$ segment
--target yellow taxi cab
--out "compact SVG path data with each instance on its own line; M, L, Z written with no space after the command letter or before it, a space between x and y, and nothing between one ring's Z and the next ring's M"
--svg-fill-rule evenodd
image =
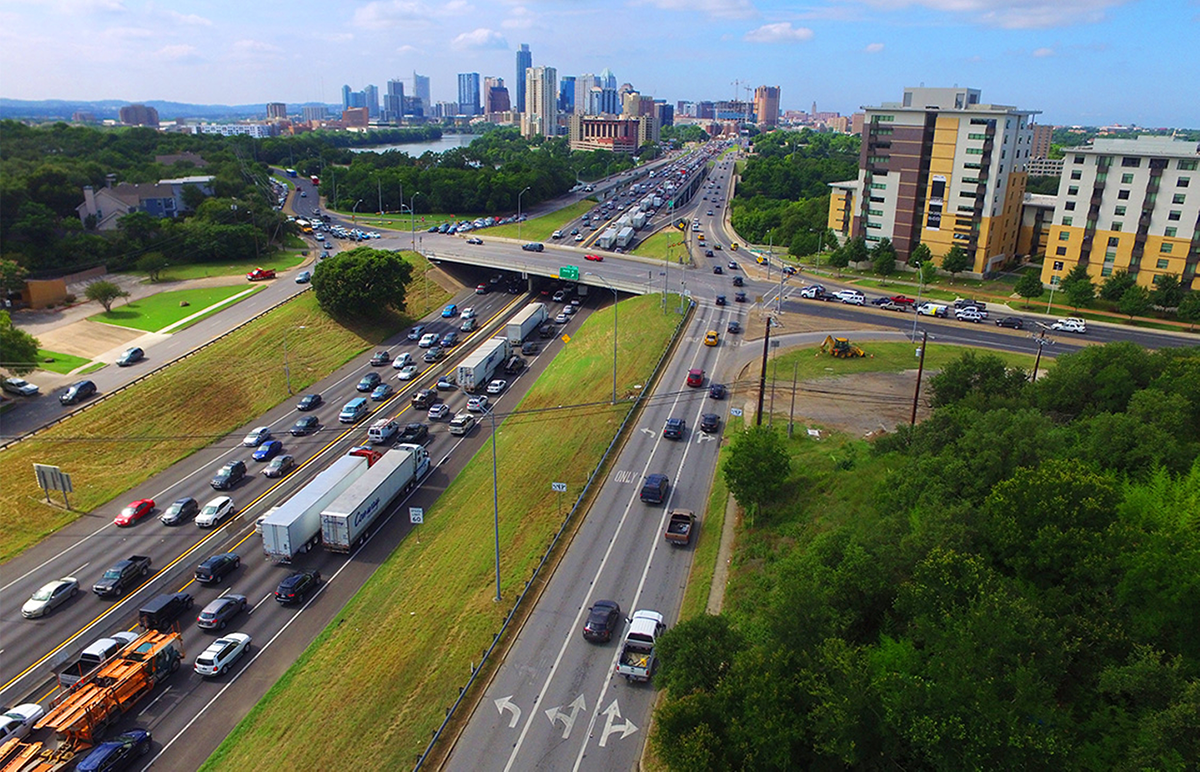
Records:
M733 251L737 251L739 247L737 243L731 243L729 248Z
M705 336L704 343L707 346L714 346L718 345L719 337L717 331L708 331Z

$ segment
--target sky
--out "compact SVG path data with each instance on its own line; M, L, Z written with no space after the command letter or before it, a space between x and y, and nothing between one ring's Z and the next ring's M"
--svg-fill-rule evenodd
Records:
M813 0L803 3L756 0L281 0L174 2L131 0L0 0L0 97L27 99L170 101L210 104L340 102L340 86L377 85L382 93L388 79L403 79L410 94L413 70L430 77L434 101L457 101L457 72L502 77L515 98L515 51L522 42L530 45L535 66L555 66L560 76L612 70L621 82L668 102L746 98L746 86L779 85L782 109L856 112L860 106L900 100L905 86L965 86L982 89L982 101L1041 111L1040 123L1075 125L1136 124L1149 127L1200 128L1200 0Z

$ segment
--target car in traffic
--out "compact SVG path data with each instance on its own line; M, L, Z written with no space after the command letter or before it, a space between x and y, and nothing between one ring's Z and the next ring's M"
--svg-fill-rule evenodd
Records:
M727 300L725 295L721 294L716 296L715 305L719 306L723 306L727 305Z
M717 265L712 268L712 273L718 275L724 275L724 270L721 265Z
M719 383L714 383L710 385L709 392L709 397L717 400L721 400L726 398L728 391L726 385Z
M426 388L416 391L411 398L412 405L417 408L426 409L434 402L437 401L437 392L433 389Z
M395 356L392 362L393 369L399 370L406 366L413 364L414 361L412 355L407 352L401 352Z
M482 239L475 237L471 237L466 240L466 243L470 245L482 245L483 243Z
M439 420L449 415L450 409L444 402L436 402L428 408L427 417L430 420Z
M234 514L234 505L232 499L227 496L218 496L207 503L196 517L196 525L201 528L210 528L218 526L227 518Z
M270 461L262 471L263 475L268 478L280 478L284 476L294 469L296 464L293 455L285 454L276 457Z
M487 396L481 395L469 398L467 404L466 409L470 412L486 412L489 406L489 400Z
M582 632L584 639L590 642L607 642L611 640L621 620L621 611L618 603L611 600L598 600L590 607Z
M462 319L468 319L476 317L476 310L472 307L467 307L461 310L460 317Z
M735 302L746 302L747 297L745 291L739 291L735 293L735 299L734 297Z
M539 252L539 253L544 251L544 244L536 242L533 242L522 245L522 249L525 251Z
M119 367L126 367L143 360L146 357L143 349L135 346L127 349L118 357L115 363Z
M699 387L703 386L705 371L700 368L693 368L688 371L686 378L686 385L690 387Z
M387 400L394 392L393 387L387 383L381 383L372 390L370 397L371 401L381 402Z
M303 412L314 410L323 403L323 399L320 394L314 393L303 396L297 405L297 410Z
M165 525L171 526L180 524L192 520L199 513L199 505L195 498L189 497L183 497L173 502L159 517L160 521Z
M662 436L667 439L682 440L686 430L686 421L682 418L671 417L666 419L662 433Z
M735 320L730 320L727 325L727 333L734 334L738 334L742 332L742 328L740 323Z
M460 412L453 417L449 423L448 428L450 434L459 436L467 434L474 426L476 422L475 416L468 412Z
M866 303L864 294L859 291L852 289L845 289L834 293L835 297L844 304L848 304L862 306Z
M24 380L18 377L9 377L0 382L0 387L4 392L18 396L36 396L39 392L39 387Z
M1084 334L1087 332L1086 327L1086 322L1080 318L1065 318L1058 320L1051 325L1051 329L1057 331L1069 332L1077 334Z
M559 325L568 323L570 319L570 315L564 312L560 312L554 319L554 323Z
M252 459L257 462L264 462L269 461L281 453L284 445L278 440L271 439L263 443L256 449L252 455Z
M704 345L710 347L717 346L719 342L719 334L715 331L711 330L706 333L704 339Z
M215 583L220 581L227 575L240 566L240 557L235 553L229 552L211 556L200 563L196 568L194 573L196 581L202 583Z
M399 434L396 440L397 443L419 444L425 440L429 434L429 430L426 424L418 422L411 422L406 424Z
M492 395L497 395L504 391L507 386L507 381L502 379L494 379L487 384L486 393Z
M457 332L452 331L444 334L440 341L440 347L444 349L454 347L458 342L458 336Z
M814 299L818 297L818 295L826 292L826 288L822 285L818 284L814 284L803 287L799 292L799 297L807 299Z
M426 325L416 325L407 333L407 340L414 341L420 340L425 333Z
M229 621L247 609L248 603L246 596L238 594L226 594L213 600L202 609L197 618L197 626L203 629L211 629L224 630Z
M440 346L433 346L428 348L423 356L423 361L427 363L434 363L443 358L443 352Z
M527 341L521 345L521 353L526 356L536 355L540 349L540 345L535 341Z
M22 607L21 612L23 618L30 619L39 618L47 615L56 608L77 595L79 590L79 580L69 575L45 584L35 591Z
M320 423L318 416L314 415L307 415L299 418L288 431L291 436L305 436L318 430Z
M585 260L599 262L603 262L603 256L595 254L585 254Z
M701 432L706 433L714 433L718 431L720 418L716 413L703 413L699 425Z
M194 667L195 672L204 677L211 677L227 673L230 667L250 649L251 637L246 633L235 632L226 635L210 644L197 658Z
M70 385L58 398L60 403L65 406L69 405L73 405L96 394L97 390L94 382L87 380L81 380Z
M984 319L983 315L974 307L966 307L964 308L956 309L954 316L957 321L967 321L975 323L981 323Z
M739 275L735 275L732 280L733 286L738 287L744 287L744 281L743 277Z
M458 315L458 309L457 305L452 303L447 305L442 309L441 316L444 318L452 318Z
M300 284L306 284L310 282L312 275L310 271L306 270L298 273L295 278L295 283Z
M459 328L460 332L469 332L475 329L477 323L474 317L463 320Z
M948 314L948 310L947 306L934 303L927 302L918 307L916 311L917 315L926 316L931 316L937 318L945 318Z
M243 446L248 447L257 447L272 437L272 433L270 427L266 426L259 426L249 432L244 438L242 442Z
M310 594L318 588L321 581L320 571L314 570L294 572L280 582L275 592L276 601L283 604L304 603Z
M378 373L374 372L367 372L360 380L356 386L356 391L361 392L370 392L381 383L382 379Z
M211 487L217 490L227 490L231 488L239 482L246 476L247 470L244 461L240 460L241 459L228 462L219 469L210 482Z
M403 381L411 380L419 375L420 371L417 365L410 364L401 368L397 375L397 379Z
M33 725L45 715L45 709L38 703L24 703L5 711L0 717L0 745L11 739L18 739L26 737L32 729Z
M1018 317L1002 317L996 319L995 323L998 327L1002 327L1021 330L1025 327L1022 319Z
M145 755L151 750L152 736L149 730L133 728L96 745L76 766L76 772L114 772L125 769L132 765L137 758Z
M370 366L383 366L388 364L391 360L390 352L383 350L379 350L374 353L370 359Z
M129 526L135 524L145 517L149 516L155 510L155 503L153 499L146 498L137 500L124 507L114 520L114 524L120 527Z

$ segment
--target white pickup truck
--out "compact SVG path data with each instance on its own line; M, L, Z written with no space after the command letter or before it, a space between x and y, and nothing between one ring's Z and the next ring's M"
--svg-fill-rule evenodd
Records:
M656 639L666 628L663 617L659 612L643 609L635 612L623 642L617 666L617 673L624 676L631 681L647 681L652 676L655 662L654 648Z
M1051 325L1052 330L1082 334L1087 333L1085 320L1078 318L1064 318L1058 320Z

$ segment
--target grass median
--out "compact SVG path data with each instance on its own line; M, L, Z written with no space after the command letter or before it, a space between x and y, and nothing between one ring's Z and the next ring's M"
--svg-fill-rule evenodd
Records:
M516 223L488 228L473 234L485 239L489 236L545 242L549 240L554 231L564 228L565 224L591 210L596 204L595 200L586 199L550 213L530 219L520 224L520 228Z
M258 267L280 271L285 271L295 267L307 258L298 251L309 248L306 243L295 237L289 237L288 246L292 251L277 252L269 256L253 261L212 262L170 265L160 273L160 281L179 281L193 279L229 276L243 276Z
M660 231L641 241L631 254L663 260L670 258L676 260L687 255L682 242L682 234L672 228Z
M491 447L487 444L426 513L419 537L405 539L310 647L226 739L202 769L219 770L266 766L272 769L401 769L410 767L444 717L467 678L471 662L476 664L559 526L562 515L549 483L564 481L573 500L632 405L627 401L611 407L612 307L591 314L513 412L504 418L497 435L501 556L502 603L495 603ZM622 301L618 365L619 394L634 394L645 384L680 317L659 313L657 296ZM321 741L313 743L310 725L294 720L297 715L321 716Z
M352 329L330 319L317 306L313 292L306 292L291 302L242 327L194 355L161 370L145 380L0 453L0 513L0 562L5 561L94 508L100 506L250 421L288 397L283 361L283 337L287 335L292 387L298 393L366 349L410 323L408 317L396 316ZM33 463L56 465L72 476L71 512L47 505L31 471ZM438 307L449 295L432 283L424 295L427 308ZM421 291L410 288L414 316L423 315ZM425 261L406 252L406 259ZM61 505L61 493L51 499Z

